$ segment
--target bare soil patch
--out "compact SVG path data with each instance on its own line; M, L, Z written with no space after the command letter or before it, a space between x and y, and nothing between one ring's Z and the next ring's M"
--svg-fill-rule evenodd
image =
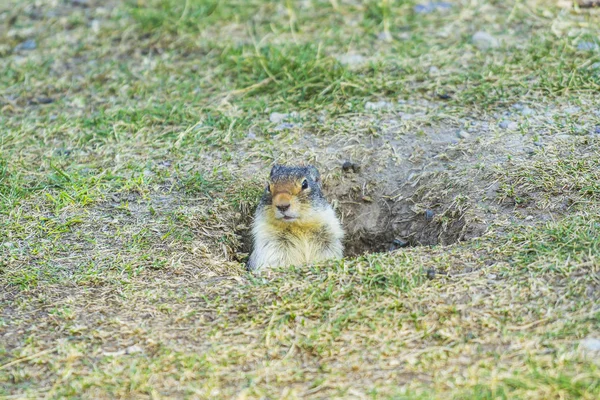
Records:
M501 216L507 219L516 212L512 204L501 204L498 200L496 173L509 160L517 159L527 162L537 154L531 138L518 133L503 133L501 139L491 132L490 123L483 121L470 121L468 132L460 128L460 124L453 126L426 126L407 133L391 116L361 123L366 131L371 127L378 130L377 135L366 135L350 140L346 137L295 136L296 142L293 149L280 151L288 160L291 152L307 148L321 149L314 162L320 166L325 179L325 193L339 213L347 233L345 254L351 257L367 253L393 251L403 247L445 245L481 236L495 219ZM239 218L236 232L241 238L239 252L248 253L251 249L250 227L254 210L250 207Z

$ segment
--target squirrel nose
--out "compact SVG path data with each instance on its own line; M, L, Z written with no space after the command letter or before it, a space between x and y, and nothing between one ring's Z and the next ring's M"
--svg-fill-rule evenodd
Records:
M282 205L277 205L277 208L282 212L283 212L287 211L290 207L290 205L288 204L284 204Z

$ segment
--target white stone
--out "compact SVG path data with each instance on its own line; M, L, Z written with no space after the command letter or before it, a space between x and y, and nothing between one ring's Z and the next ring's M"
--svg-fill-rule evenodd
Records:
M392 108L392 103L385 101L380 101L376 102L366 102L365 105L365 109L368 110L375 110L388 109Z
M366 59L364 56L357 54L345 54L336 57L339 62L344 65L351 66L358 66L366 63Z
M479 31L473 35L472 40L473 44L480 50L486 50L492 48L497 48L500 43L495 37L488 33L483 31Z
M286 113L282 113L274 112L272 113L271 113L269 118L271 123L280 123L284 121L288 118L290 117L290 115Z
M593 351L600 351L600 339L594 338L587 338L580 343L580 347L586 350Z

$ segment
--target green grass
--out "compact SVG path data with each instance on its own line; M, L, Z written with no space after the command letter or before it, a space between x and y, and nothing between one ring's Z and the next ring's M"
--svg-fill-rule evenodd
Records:
M522 246L521 254L518 254L517 259L519 264L526 265L531 269L531 264L537 261L546 259L551 255L557 262L574 259L579 261L598 253L600 249L599 231L600 227L600 221L597 216L578 216L564 220L559 223L550 223L531 232L515 236L512 240Z
M597 10L565 10L543 1L453 2L450 9L418 14L413 7L424 2L392 0L348 2L330 0L294 1L131 0L76 6L70 2L10 0L0 12L0 162L0 383L0 397L390 398L429 399L599 398L600 376L594 353L581 347L582 339L600 337L598 304L599 240L599 139L600 51L578 48L581 42L598 42L600 22ZM423 246L305 266L280 267L257 277L244 271L249 223L272 162L313 163L320 167L327 192L349 228L370 203L401 228L394 234L439 239L451 246ZM471 39L480 30L497 37L499 46L480 50ZM35 50L17 51L14 47L28 38L37 41ZM341 172L344 160L361 165L359 173ZM290 114L282 123L269 120L273 112ZM382 109L368 109L366 103L384 101ZM424 222L425 210L434 210L432 221Z
M23 187L23 183L19 180L19 176L14 172L10 170L7 162L1 160L0 165L0 209L1 211L12 209L20 199L26 196L27 190Z

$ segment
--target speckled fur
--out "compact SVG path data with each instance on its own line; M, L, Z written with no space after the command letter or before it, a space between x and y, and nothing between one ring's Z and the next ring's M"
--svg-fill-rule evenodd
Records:
M314 166L298 167L275 165L271 172L269 184L257 208L252 229L253 239L253 250L248 263L249 270L258 271L268 267L305 264L344 256L342 240L344 233L340 223L333 209L323 196L321 189L320 176L318 171ZM274 198L280 195L285 196L286 202L289 198L290 208L289 213L297 217L292 222L283 220L274 203ZM308 189L302 191L301 184L305 178L308 183Z

